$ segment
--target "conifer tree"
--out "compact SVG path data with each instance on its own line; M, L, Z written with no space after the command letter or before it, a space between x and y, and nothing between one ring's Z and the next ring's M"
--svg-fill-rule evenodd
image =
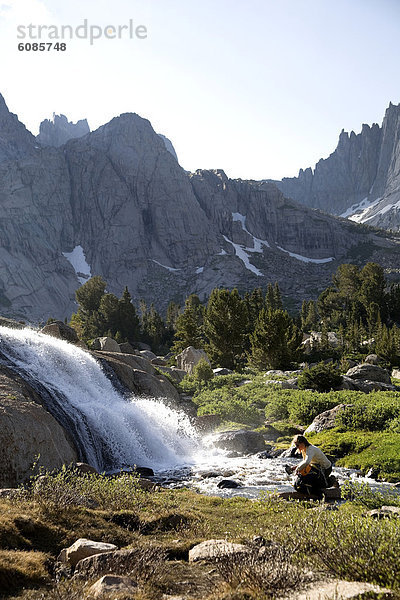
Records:
M118 302L119 324L118 329L123 340L132 341L139 339L139 320L136 309L132 303L132 299L127 287L125 287L122 295Z
M301 333L293 323L286 311L279 309L272 309L267 307L261 310L254 330L250 337L251 345L251 350L250 361L256 368L263 369L269 368L278 369L284 369L289 367L292 361L296 359L298 350L302 337Z
M237 288L231 291L224 289L216 289L212 290L208 302L204 322L204 330L208 341L206 345L206 350L212 362L219 366L233 369L243 364L245 357L246 338L248 329L246 305L239 295Z
M185 301L185 307L183 313L177 316L176 321L176 328L174 344L172 350L177 353L189 346L193 346L198 349L204 348L204 342L205 344L203 327L204 323L204 309L197 295L191 294Z

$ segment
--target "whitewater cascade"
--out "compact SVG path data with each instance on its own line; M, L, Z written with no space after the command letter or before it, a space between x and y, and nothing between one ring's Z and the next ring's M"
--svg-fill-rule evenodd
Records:
M54 338L29 329L15 330L0 326L0 363L5 364L23 377L41 396L47 409L72 437L81 460L87 462L100 471L108 471L136 464L159 468L167 468L190 463L202 449L201 441L186 415L173 409L159 400L139 398L132 395L126 397L115 388L105 374L100 364L87 352L65 341Z

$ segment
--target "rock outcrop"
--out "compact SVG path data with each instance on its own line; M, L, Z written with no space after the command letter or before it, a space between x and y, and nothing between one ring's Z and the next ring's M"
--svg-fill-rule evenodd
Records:
M283 193L307 206L318 208L330 213L350 218L354 221L389 229L400 230L400 105L390 104L386 111L381 128L376 122L371 126L364 124L360 133L356 135L353 131L349 134L343 130L340 135L337 149L326 159L321 159L314 168L300 169L298 177L284 179L276 184Z
M53 114L53 120L45 119L40 125L39 135L36 138L40 145L45 146L52 146L57 147L61 146L71 139L78 138L83 136L90 132L90 128L86 119L79 120L75 123L68 121L67 117L61 114L59 115Z
M76 462L77 458L76 450L62 428L55 419L41 404L41 400L34 390L19 377L4 366L0 366L0 487L15 487L32 475L32 467L37 456L40 455L40 465L50 470L59 468L64 464Z
M284 294L300 299L304 294L312 295L327 285L338 261L363 259L366 245L377 262L383 254L387 265L397 265L397 247L391 239L377 236L352 223L321 214L285 198L274 184L229 179L223 171L200 170L191 175L184 171L147 120L131 113L123 114L94 131L67 141L63 146L34 147L39 143L8 110L3 100L0 104L0 151L0 195L2 202L0 265L0 310L5 316L23 318L33 321L46 320L49 316L63 320L77 310L73 292L92 275L101 275L107 282L108 291L120 295L126 284L135 302L142 298L164 310L172 296L180 303L190 293L196 293L204 300L214 287L250 289L277 280Z

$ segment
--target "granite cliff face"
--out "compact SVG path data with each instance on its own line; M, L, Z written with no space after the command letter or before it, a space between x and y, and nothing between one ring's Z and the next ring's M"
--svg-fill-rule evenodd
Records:
M142 298L164 309L171 298L181 302L190 293L197 293L204 299L215 286L238 287L242 290L278 281L284 293L299 299L303 293L311 297L328 282L339 261L384 258L389 266L396 263L396 243L352 223L331 217L287 199L274 184L228 179L223 171L200 171L190 175L185 172L148 121L135 114L127 113L115 118L95 131L69 141L60 147L48 146L31 150L29 132L10 115L19 139L13 142L16 149L21 135L25 154L16 160L0 163L0 313L38 322L51 316L62 319L75 311L74 290L90 276L101 275L106 279L109 291L120 295L126 284L136 301Z
M316 165L314 171L310 168L300 170L298 177L284 179L276 184L283 193L307 206L318 208L330 213L348 217L355 221L384 228L400 229L400 104L396 106L390 103L386 111L382 127L363 125L360 134L341 132L336 150L326 159L321 159Z

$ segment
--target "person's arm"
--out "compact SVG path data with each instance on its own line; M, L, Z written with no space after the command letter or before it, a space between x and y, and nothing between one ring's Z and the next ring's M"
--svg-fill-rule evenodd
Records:
M297 474L306 466L310 463L313 456L312 448L309 445L306 449L306 458L298 465L297 466L295 470L295 474Z

